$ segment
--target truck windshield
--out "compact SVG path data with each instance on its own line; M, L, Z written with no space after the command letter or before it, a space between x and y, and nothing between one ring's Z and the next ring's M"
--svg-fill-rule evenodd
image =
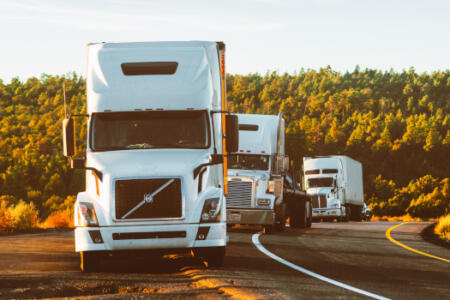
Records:
M144 112L119 112L97 113L93 114L90 139L91 149L99 151L133 149L166 148L209 148L209 129L207 111L146 111Z
M310 178L312 179L308 179L308 186L309 188L318 187L332 187L333 185L333 178Z
M234 169L255 170L269 170L269 155L253 155L235 154L233 155L228 155L228 163L227 165L229 169Z

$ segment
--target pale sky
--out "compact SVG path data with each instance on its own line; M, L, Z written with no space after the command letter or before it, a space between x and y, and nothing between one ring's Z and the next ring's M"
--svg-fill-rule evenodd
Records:
M393 69L399 71L413 67L419 73L450 69L450 1L444 0L237 0L215 1L211 0L0 0L0 79L8 84L13 76L25 80L30 77L38 77L42 74L61 75L74 71L85 76L85 45L90 42L162 41L173 40L201 40L224 41L227 46L227 72L232 74L265 73L269 71L287 72L292 73L301 69L317 69L329 65L336 71L351 71L357 66L385 70Z

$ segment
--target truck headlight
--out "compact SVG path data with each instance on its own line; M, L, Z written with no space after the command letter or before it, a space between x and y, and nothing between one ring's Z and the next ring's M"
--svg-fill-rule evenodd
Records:
M339 202L331 204L331 207L334 208L340 208L340 203Z
M212 198L205 200L205 201L201 215L200 222L201 223L212 222L216 222L220 221L220 216L219 212L220 212L219 202L220 198Z
M78 205L77 216L78 214L78 225L81 226L98 226L98 222L93 204L92 203L84 202L80 202Z
M273 194L275 191L275 181L273 180L269 180L267 187L266 194Z
M262 199L257 199L257 205L260 206L270 206L271 202L271 200L269 199L264 199L260 198Z

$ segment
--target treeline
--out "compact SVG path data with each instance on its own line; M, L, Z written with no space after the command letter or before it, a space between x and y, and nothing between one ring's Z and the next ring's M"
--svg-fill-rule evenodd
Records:
M399 73L391 71L361 70L357 67L353 72L340 73L328 68L304 71L294 75L270 73L264 75L252 74L246 76L230 75L227 82L229 107L232 112L275 114L282 110L287 123L287 151L300 167L302 156L340 154L347 155L363 163L365 198L377 215L401 215L407 213L417 217L435 217L450 212L450 192L449 187L450 163L450 70L418 75L413 69Z
M399 72L356 69L352 72L340 73L328 68L317 70L302 70L296 74L279 74L275 73L240 75L227 75L227 90L229 110L233 112L275 114L282 110L286 119L287 137L287 151L298 167L303 156L335 154L344 154L363 162L366 200L378 215L398 215L409 213L416 216L438 216L449 212L450 200L449 184L450 148L450 70L418 75L414 70ZM83 189L84 182L83 171L72 171L61 152L61 124L64 114L62 86L65 81L68 110L74 113L85 113L85 80L76 74L69 74L63 77L43 75L39 78L31 78L24 82L14 79L8 84L0 83L0 219L19 204L33 206L32 210L39 211L38 217L43 220L52 214L59 214L74 202L71 196ZM80 151L85 140L86 132L81 119L78 124L78 139Z

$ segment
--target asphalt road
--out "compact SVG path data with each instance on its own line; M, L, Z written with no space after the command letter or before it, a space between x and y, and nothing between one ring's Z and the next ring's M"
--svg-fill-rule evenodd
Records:
M74 251L73 232L50 232L35 234L0 236L0 299L50 298L123 299L283 299L363 299L368 297L360 293L340 287L290 268L260 252L252 241L252 236L258 232L257 228L240 227L231 229L224 267L217 269L209 269L198 259L189 255L172 255L145 257L110 258L104 261L104 271L85 275L79 271L79 257ZM394 299L450 299L450 263L421 255L398 246L387 239L385 235L389 228L400 223L392 222L313 223L310 229L293 229L287 228L285 232L259 236L259 242L269 251L295 265L339 282L379 296ZM429 223L408 223L394 229L391 234L394 239L412 248L449 260L450 250L424 241L419 234Z

